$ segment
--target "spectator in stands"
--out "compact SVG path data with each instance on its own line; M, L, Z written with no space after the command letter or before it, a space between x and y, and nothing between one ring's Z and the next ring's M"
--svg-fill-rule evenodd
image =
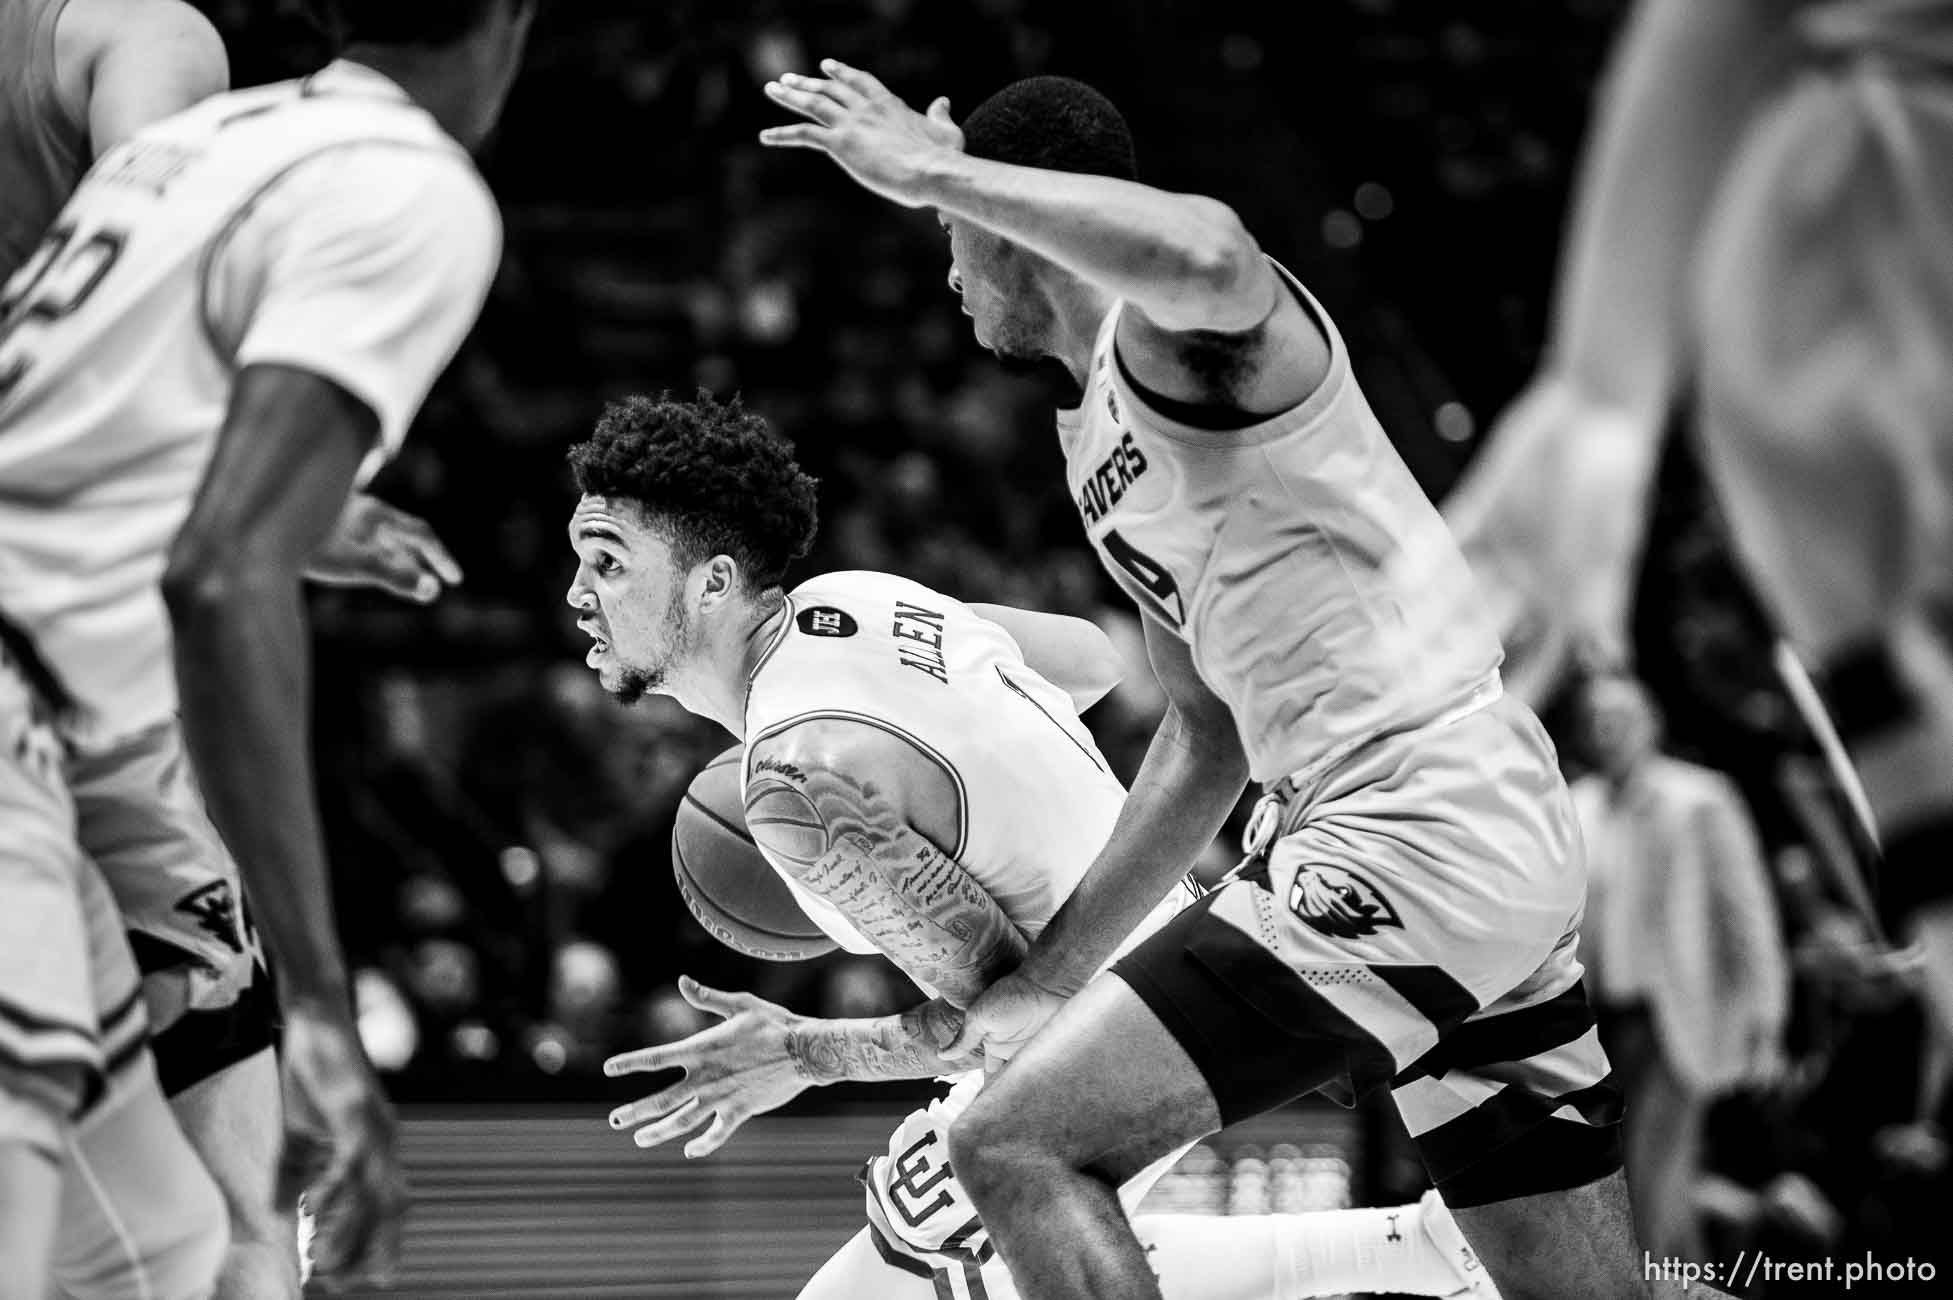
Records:
M1584 683L1575 705L1578 739L1595 770L1572 787L1588 848L1591 878L1580 952L1606 1046L1627 1100L1624 1136L1626 1174L1641 1241L1655 1257L1700 1258L1691 1199L1700 1160L1705 1112L1718 1093L1767 1082L1779 1072L1788 999L1787 963L1774 892L1754 825L1734 784L1721 774L1662 754L1657 710L1644 686L1628 676L1602 674Z

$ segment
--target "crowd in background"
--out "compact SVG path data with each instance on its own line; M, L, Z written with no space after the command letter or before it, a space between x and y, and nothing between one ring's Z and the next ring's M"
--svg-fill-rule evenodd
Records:
M1119 772L1131 776L1159 711L1132 615L1093 561L1062 485L1050 376L1007 372L973 344L944 281L948 252L929 212L900 214L801 154L760 150L754 133L778 117L759 86L828 55L871 69L914 103L946 93L959 114L1012 77L1054 70L1092 81L1128 110L1147 180L1231 201L1263 243L1321 296L1346 335L1365 392L1420 482L1440 498L1535 360L1564 208L1596 78L1624 0L1325 0L1306 11L1247 0L867 0L586 0L548 10L486 169L508 219L508 255L482 323L377 491L434 522L468 573L433 610L343 591L316 594L316 739L341 917L380 1061L404 1099L590 1098L605 1054L686 1033L698 1022L672 986L679 971L828 1015L876 1014L905 1004L903 989L882 963L842 956L789 966L740 959L694 925L672 886L668 837L688 780L732 738L659 699L622 710L599 691L562 598L573 565L562 531L573 501L562 459L609 398L644 390L738 392L789 437L821 484L822 534L803 570L885 568L966 597L1093 617L1123 646L1135 677L1087 717ZM1810 843L1809 743L1769 665L1768 638L1681 438L1669 458L1636 618L1637 664L1669 718L1664 745L1729 775L1756 822L1790 974L1784 1072L1771 1084L1767 1126L1756 1104L1710 1124L1705 1157L1716 1224L1857 1233L1895 1179L1943 1176L1945 1153L1907 1127L1916 1116L1917 1009L1849 900L1850 859ZM210 0L241 85L310 70L325 54L300 0ZM1545 711L1576 775L1585 768L1572 698ZM1876 1084L1856 1078L1870 1042L1880 1043Z

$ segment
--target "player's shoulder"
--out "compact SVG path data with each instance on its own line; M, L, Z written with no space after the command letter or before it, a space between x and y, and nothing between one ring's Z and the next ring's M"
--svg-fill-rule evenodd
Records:
M185 0L69 0L62 12L56 35L64 55L72 53L92 61L106 51L124 44L155 49L159 43L169 43L172 56L224 60L225 48L219 31L206 15Z
M794 589L791 594L797 604L827 599L888 600L921 596L941 602L950 599L923 584L899 575L869 570L837 570L809 578Z

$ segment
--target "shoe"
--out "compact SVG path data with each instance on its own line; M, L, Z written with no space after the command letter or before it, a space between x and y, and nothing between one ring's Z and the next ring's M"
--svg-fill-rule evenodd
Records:
M1420 1223L1428 1239L1449 1262L1459 1288L1446 1294L1460 1300L1500 1300L1500 1293L1436 1190L1425 1191L1420 1200Z

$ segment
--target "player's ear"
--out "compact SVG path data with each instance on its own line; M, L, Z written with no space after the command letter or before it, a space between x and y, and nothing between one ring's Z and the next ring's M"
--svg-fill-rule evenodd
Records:
M736 598L741 590L741 571L738 562L729 555L719 554L706 559L695 572L699 582L697 599L701 609L708 609Z

